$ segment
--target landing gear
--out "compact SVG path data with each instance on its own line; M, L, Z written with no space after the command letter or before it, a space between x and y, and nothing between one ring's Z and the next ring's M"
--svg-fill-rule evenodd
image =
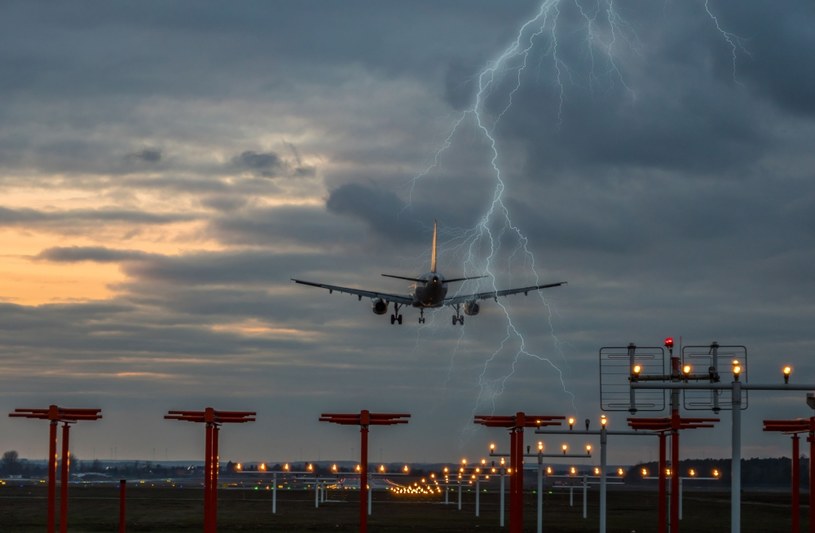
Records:
M426 320L424 316L424 310L422 307L420 310L420 316L418 320L418 321L420 324L424 324Z
M456 325L457 323L463 326L464 322L464 316L461 314L460 309L460 304L456 304L454 307L456 314L452 316L452 325Z
M395 303L394 306L394 314L392 314L390 318L391 322L392 325L396 323L397 323L401 325L403 321L403 316L399 313L399 309L400 305Z

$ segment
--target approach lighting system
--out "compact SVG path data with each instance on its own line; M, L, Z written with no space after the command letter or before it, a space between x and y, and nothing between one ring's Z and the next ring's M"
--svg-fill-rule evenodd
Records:
M784 366L783 371L784 383L787 384L789 383L789 380L792 370L791 366Z
M666 337L664 341L664 346L669 349L669 350L673 348L674 344L674 340L673 337Z
M256 413L248 411L219 411L207 406L203 411L190 411L170 410L164 419L201 423L205 424L204 504L204 533L213 533L217 532L217 493L219 466L218 437L221 425L227 423L239 423L254 422Z
M632 368L632 369L631 381L638 381L640 375L642 370L642 366L639 364L635 364Z
M569 429L572 430L575 423L575 418L573 417L569 417L568 420Z
M56 518L56 502L57 440L57 425L63 422L62 433L62 460L60 498L60 529L67 532L68 485L70 457L69 445L70 433L70 424L80 421L94 421L102 418L101 409L91 408L63 408L56 405L41 409L21 408L16 409L8 416L14 418L24 418L50 420L49 440L47 511L47 533L55 532Z
M606 427L608 420L606 415L601 415L600 419L601 427L604 428Z
M322 422L329 422L342 425L355 425L360 426L361 443L360 450L360 488L368 486L367 478L368 472L367 466L368 458L368 434L370 425L386 425L407 424L410 414L383 413L372 413L367 410L363 410L358 413L322 413L318 420ZM367 533L367 522L368 490L359 490L360 502L359 511L360 521L360 533Z

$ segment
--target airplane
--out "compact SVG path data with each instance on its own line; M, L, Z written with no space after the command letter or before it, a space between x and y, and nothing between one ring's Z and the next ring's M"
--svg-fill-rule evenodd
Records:
M409 277L387 274L381 276L414 282L411 286L412 292L406 295L380 292L319 283L292 278L295 283L326 289L331 293L335 291L355 295L361 301L364 296L372 299L372 312L381 316L387 313L389 303L393 303L394 310L390 318L391 324L402 324L402 315L398 312L402 306L410 306L420 309L419 323L425 323L424 310L449 306L456 312L452 317L452 325L464 325L464 317L461 312L463 306L464 315L475 316L480 312L479 300L492 299L496 301L498 297L522 293L526 295L530 292L563 285L568 282L561 282L499 290L447 297L448 288L446 284L487 277L483 276L464 277L445 279L443 275L437 271L437 225L434 221L430 267L430 271L417 277Z

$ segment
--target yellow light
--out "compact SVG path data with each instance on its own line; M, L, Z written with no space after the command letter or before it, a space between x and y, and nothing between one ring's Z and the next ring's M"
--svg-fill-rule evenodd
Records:
M593 471L595 476L599 476L600 474L600 468L598 467L594 467Z
M617 471L618 476L622 477L624 475L624 471L623 468L618 468Z
M443 469L443 472L446 474L448 474L449 470L449 468L445 466Z
M713 471L713 476L717 478L720 476L720 473L718 469L714 468Z
M538 451L541 452L544 450L544 444L542 441L538 441L537 446Z
M461 460L461 464L466 466L467 462L467 460L468 459L464 458Z
M640 374L642 370L642 366L639 364L635 364L633 367L633 374L638 375Z
M784 382L787 384L789 383L789 380L792 370L791 366L785 366L783 369Z
M591 444L587 444L586 446L586 450L588 454L590 454L592 449L592 445Z
M286 463L283 468L285 471L289 471L290 467L288 463Z
M495 443L491 443L489 446L490 451L491 453L495 451L496 447Z
M648 472L647 468L642 468L641 470L641 474L643 477L647 477L648 476Z
M552 467L551 466L547 466L546 471L547 475L551 475L553 471Z
M408 465L404 465L403 470L404 473L408 473L409 471L409 467Z
M695 477L696 475L695 469L691 468L689 471L690 478L691 477Z
M575 418L573 417L569 417L568 420L569 428L572 429L574 425L575 421Z
M385 471L385 467L384 465L380 465L379 468L379 472L384 473Z
M336 464L333 464L331 468L331 469L333 472L337 472L338 468Z
M259 466L259 470L262 471L266 471L267 468L265 463L261 463Z
M691 373L692 368L691 365L687 364L683 366L682 370L683 374L687 375Z
M482 466L485 466L486 464L486 459L482 458L480 462Z
M601 415L600 422L602 427L604 427L608 424L607 423L608 420L606 415Z
M566 454L568 449L568 445L564 443L561 448L562 448L563 455L564 454Z
M240 471L241 469L242 471L242 465L241 463L237 463L236 468L236 470Z
M573 465L571 468L570 466L570 473L571 475L575 475L576 473L576 469Z
M503 466L505 465L505 458L501 457L503 458L500 458L500 465Z

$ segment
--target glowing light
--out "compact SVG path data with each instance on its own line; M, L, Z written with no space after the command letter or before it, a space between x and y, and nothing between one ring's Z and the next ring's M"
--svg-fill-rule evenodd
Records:
M604 429L607 424L608 420L606 415L601 415L600 420L601 425Z
M537 448L539 452L543 452L544 448L544 444L542 441L538 441L537 446Z
M561 447L564 455L566 454L568 449L568 445L564 443Z
M789 383L789 379L792 371L792 367L790 366L785 366L783 369L783 373L785 385Z
M687 364L683 366L682 371L686 376L690 374L692 370L692 369L691 365Z
M572 430L575 422L575 418L573 417L569 417L568 420L569 429Z

